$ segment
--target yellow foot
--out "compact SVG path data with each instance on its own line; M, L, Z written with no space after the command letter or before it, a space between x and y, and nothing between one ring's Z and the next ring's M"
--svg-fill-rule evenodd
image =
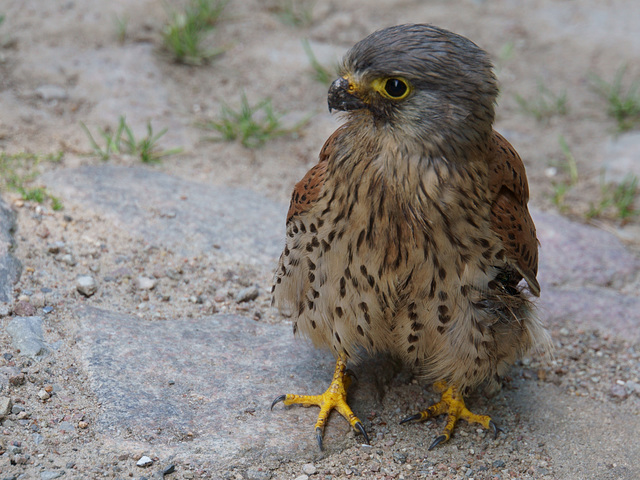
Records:
M361 422L354 414L346 402L346 390L352 380L346 368L346 357L341 355L338 359L332 381L328 389L321 395L316 395L312 396L289 394L279 396L272 402L271 409L273 409L274 405L281 401L286 405L300 404L306 407L313 405L317 405L321 408L315 427L316 437L320 450L323 450L323 443L322 438L325 424L332 409L336 409L344 418L348 420L352 427L363 435L366 443L369 444L369 438Z
M434 384L435 389L441 393L441 400L420 413L403 419L400 423L401 424L413 421L423 421L445 413L447 414L447 423L441 435L435 438L428 450L431 450L441 443L448 441L458 420L463 419L470 423L477 423L481 425L486 429L492 429L495 439L499 431L503 431L486 415L478 415L473 413L466 408L463 397L459 392L457 387L453 386L447 387L446 381L441 381Z

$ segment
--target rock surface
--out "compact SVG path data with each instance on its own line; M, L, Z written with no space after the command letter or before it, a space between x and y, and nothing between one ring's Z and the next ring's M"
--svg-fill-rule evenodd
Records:
M12 253L12 249L14 244L13 233L15 226L15 214L5 202L0 197L0 302L10 302L13 298L13 285L19 279L22 269L21 263L16 259Z
M43 340L42 318L38 316L32 316L28 317L15 317L7 324L6 331L12 336L12 344L15 349L20 351L21 355L34 359L40 359L50 353L50 349Z

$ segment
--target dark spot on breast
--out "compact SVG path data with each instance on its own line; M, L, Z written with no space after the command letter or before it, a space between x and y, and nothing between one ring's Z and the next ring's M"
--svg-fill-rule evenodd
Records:
M368 304L366 302L362 302L357 306L364 312L368 312L369 310Z
M444 291L439 291L438 296L441 301L446 301L448 298L448 294Z
M341 343L341 340L339 335L338 332L335 332L335 337L338 343Z
M414 351L415 349L415 345L412 345L408 347L407 352L408 353L410 353Z
M362 336L364 336L364 332L363 329L359 324L357 327L357 332Z
M308 276L309 282L313 283L315 281L315 277L314 273L310 272L309 271Z
M407 341L410 343L414 343L418 341L419 339L419 337L412 334L410 334L409 336L408 334Z
M316 329L317 327L317 325L315 321L313 320L311 320L311 325L313 329Z
M335 308L335 311L339 318L343 318L342 317L344 313L342 308L338 306L338 307Z

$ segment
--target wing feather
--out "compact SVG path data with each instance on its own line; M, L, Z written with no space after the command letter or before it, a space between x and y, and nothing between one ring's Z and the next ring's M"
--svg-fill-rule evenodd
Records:
M538 297L540 293L540 286L536 278L538 265L538 243L535 227L527 206L529 191L524 165L519 155L506 139L494 130L488 161L490 171L489 186L492 198L491 221L492 228L502 240L505 249L507 262L526 280L532 293ZM521 279L517 277L515 284Z

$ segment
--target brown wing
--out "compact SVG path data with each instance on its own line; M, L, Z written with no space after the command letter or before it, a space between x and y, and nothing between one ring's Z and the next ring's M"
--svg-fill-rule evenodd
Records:
M321 192L324 184L326 173L328 158L333 150L336 139L341 132L342 128L338 128L326 141L319 155L319 162L307 172L307 174L298 182L294 188L287 216L287 223L295 216L305 212L315 203Z
M538 297L540 293L540 287L536 278L538 263L538 243L535 227L528 210L527 204L529 197L529 190L524 165L519 155L504 137L494 131L488 162L490 174L489 185L492 198L492 228L502 240L505 248L507 261L527 282L532 293Z

